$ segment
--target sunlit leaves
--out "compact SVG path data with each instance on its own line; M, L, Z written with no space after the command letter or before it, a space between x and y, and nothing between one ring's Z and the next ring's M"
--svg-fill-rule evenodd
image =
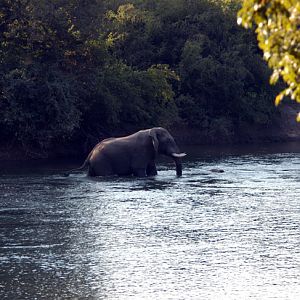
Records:
M277 106L282 100L286 96L300 103L300 4L299 0L244 0L242 9L238 12L238 23L247 28L251 27L255 24L259 47L264 51L264 58L268 63L269 67L274 71L269 81L274 85L281 77L288 87L279 94L274 101ZM299 121L299 114L297 119Z

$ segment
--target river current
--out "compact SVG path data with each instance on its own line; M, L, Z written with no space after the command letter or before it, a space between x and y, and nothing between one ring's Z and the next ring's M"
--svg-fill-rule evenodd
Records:
M0 299L209 299L300 299L300 144L274 145L245 148L214 149L202 147L182 148L188 155L183 161L183 176L177 179L172 161L160 160L158 164L158 176L144 179L111 177L91 179L82 173L64 177L60 175L64 170L81 165L67 162L23 164L17 163L0 163ZM211 169L223 169L223 173L212 172Z

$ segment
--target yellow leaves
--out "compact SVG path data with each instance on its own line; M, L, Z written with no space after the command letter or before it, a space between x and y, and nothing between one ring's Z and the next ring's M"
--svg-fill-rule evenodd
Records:
M247 28L251 27L252 23L256 25L256 31L259 47L264 51L264 58L268 63L269 67L273 69L273 73L270 78L270 83L275 84L281 77L286 83L288 87L276 97L275 102L276 107L282 101L283 97L288 96L292 99L300 103L300 32L299 28L300 24L300 0L244 0L242 8L238 14L238 23ZM300 119L299 114L296 120Z
M300 3L299 1L291 11L290 17L290 21L293 22L300 24L298 23L300 23Z
M133 13L135 9L133 4L124 4L126 5L121 5L118 9L117 13L117 17L119 21L123 20L125 21L130 19L133 14Z
M277 70L274 70L270 78L270 82L271 84L275 84L278 80L280 75L279 70L275 69Z
M75 37L76 38L80 38L81 34L79 30L76 30L74 23L73 25L72 23L68 30L68 34L69 33Z
M263 56L266 61L269 60L269 59L271 56L270 52L264 52L264 55Z
M238 16L237 21L238 25L241 25L246 28L251 28L253 23L253 13L254 15L253 6L257 3L254 3L258 1L248 0L250 1L244 1L243 5L241 9L238 13Z
M278 106L282 100L284 96L285 92L284 90L283 92L282 92L276 96L275 101L275 106Z
M108 47L112 47L117 41L125 40L126 36L126 34L124 33L118 33L110 32L107 37L106 40L106 44Z
M137 23L142 21L144 17L144 11L141 10L137 8L132 4L123 4L125 5L120 5L117 11L117 14L112 11L108 11L106 15L110 19L115 19L119 22L125 24L126 22Z
M299 121L300 123L300 112L299 112L296 119L298 123Z
M240 17L237 18L237 23L238 25L242 25L243 19Z

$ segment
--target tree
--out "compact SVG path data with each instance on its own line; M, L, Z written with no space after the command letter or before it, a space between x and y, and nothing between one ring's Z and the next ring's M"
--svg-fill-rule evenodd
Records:
M135 131L143 127L181 125L198 128L208 138L227 141L245 139L248 128L262 128L274 123L276 116L275 107L271 104L275 96L274 87L267 84L271 71L262 61L254 34L239 27L236 22L239 0L130 0L76 0L0 0L0 139L6 143L21 145L30 151L36 148L44 149L46 154L58 145L62 147L71 142L77 145L87 144L103 137Z
M43 148L48 148L54 139L66 138L79 126L81 114L79 103L85 92L84 81L80 78L92 56L93 47L87 44L88 39L81 36L75 21L75 16L73 12L77 6L76 1L68 1L68 6L61 0L54 3L46 0L41 1L33 0L2 0L0 8L0 59L1 63L0 92L0 122L1 128L6 135L13 136L15 140L25 146L29 144ZM94 59L93 65L97 65Z
M278 94L275 100L277 106L286 95L300 104L300 4L299 0L244 0L242 9L238 12L238 24L242 24L245 28L249 28L255 25L259 47L264 51L264 58L273 72L270 78L270 83L275 84L281 77L288 86ZM297 117L297 121L300 122L300 111Z
M153 64L169 65L170 69L175 71L180 80L172 82L180 121L190 127L199 128L209 138L229 141L239 136L244 138L243 132L250 127L268 126L275 118L275 109L271 104L276 94L274 88L267 84L270 72L267 66L263 63L256 45L255 35L251 32L246 32L236 24L237 2L233 0L229 1L214 1L158 0L154 2L150 0L136 1L132 4L123 5L115 12L111 11L108 15L111 22L109 38L111 49L117 57L138 70L145 70Z
M103 0L0 0L0 138L7 143L17 143L27 150L38 148L47 151L56 145L75 138L83 140L90 136L97 138L104 135L110 135L112 131L122 128L122 130L135 130L142 126L150 126L167 123L176 118L176 110L171 83L173 79L173 72L161 64L149 65L144 70L134 69L112 53L105 35L108 25ZM134 27L127 30L134 31Z

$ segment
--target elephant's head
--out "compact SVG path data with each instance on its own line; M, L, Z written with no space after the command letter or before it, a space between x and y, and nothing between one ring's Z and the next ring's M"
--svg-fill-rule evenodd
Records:
M166 129L159 127L156 128L154 128L150 129L149 133L152 139L153 145L154 148L156 153L162 154L173 158L175 162L176 166L177 177L182 175L182 171L181 158L187 155L185 153L181 153L174 139L171 135Z

